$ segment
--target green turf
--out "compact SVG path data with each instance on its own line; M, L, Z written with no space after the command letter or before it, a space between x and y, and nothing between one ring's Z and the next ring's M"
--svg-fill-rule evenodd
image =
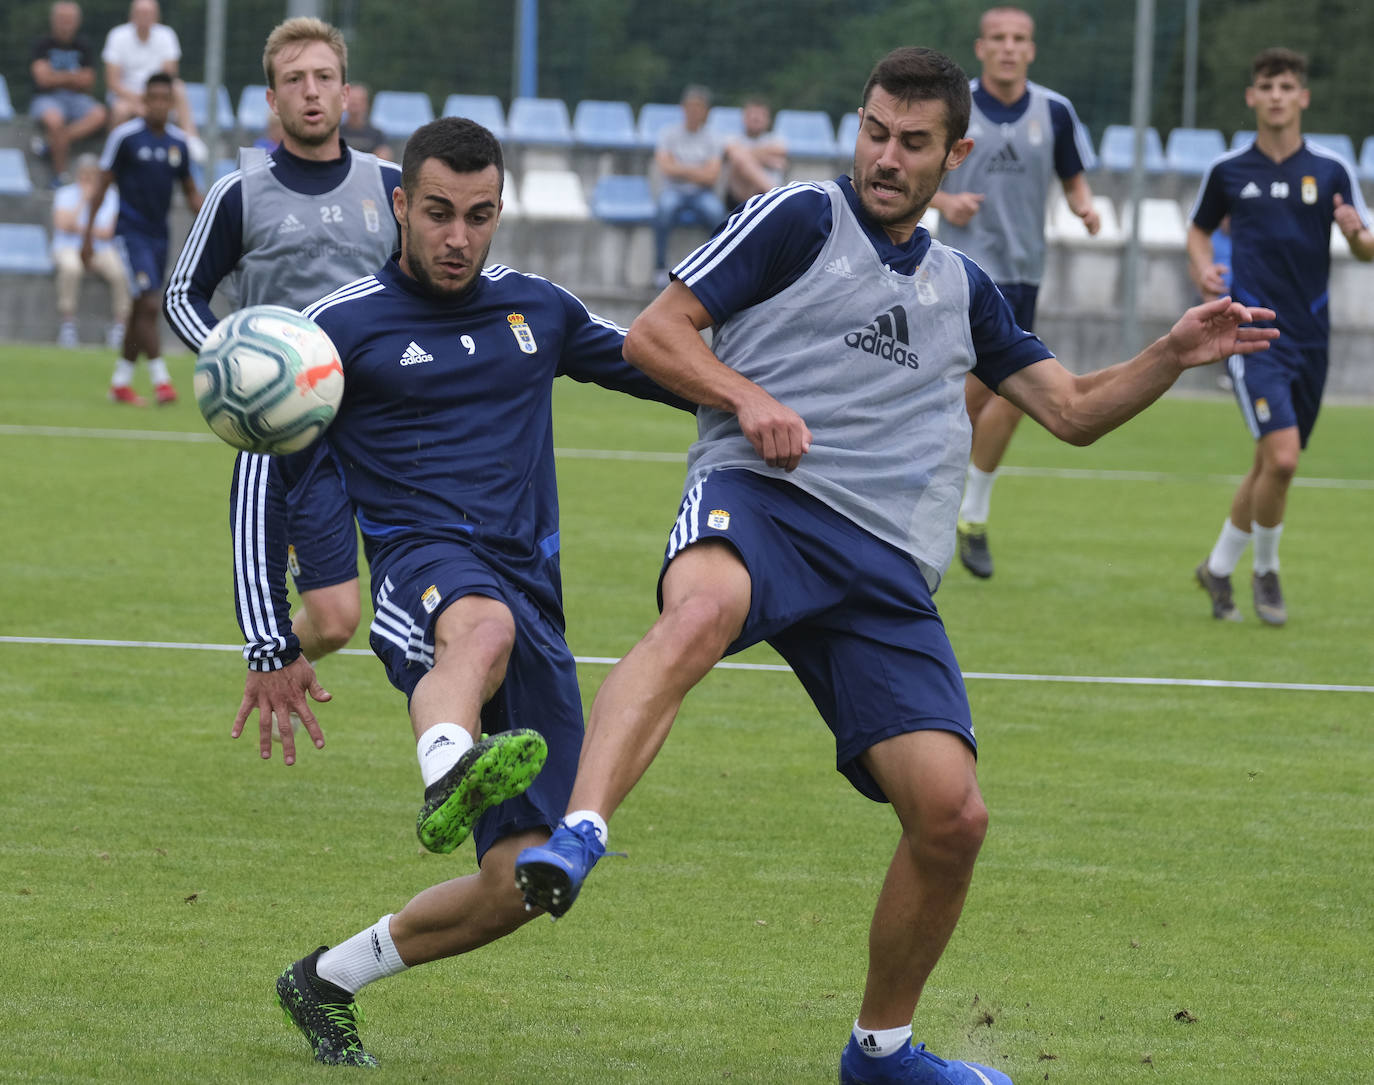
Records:
M1018 1081L1203 1084L1368 1081L1373 985L1374 694L1037 682L970 679L992 825L961 925L918 1010L917 1033L937 1052L992 1061ZM243 683L237 655L209 650L0 642L5 754L0 763L0 879L7 948L0 956L0 1081L295 1082L328 1078L274 1006L272 979L292 958L353 933L432 883L474 869L470 847L444 858L421 852L412 829L421 791L402 701L367 655L333 657L320 670L336 701L320 710L329 743L288 770L227 737ZM664 752L614 822L614 844L631 857L603 862L575 909L469 956L418 969L363 991L364 1041L383 1061L379 1082L831 1082L863 980L868 915L896 834L890 813L857 797L834 771L829 736L790 674L725 669L693 693ZM1374 683L1373 488L1296 487L1282 554L1292 620L1284 630L1262 628L1249 611L1245 564L1237 579L1245 623L1214 623L1190 573L1212 542L1250 448L1229 401L1170 398L1089 450L1066 448L1027 425L1013 444L1010 466L1161 473L1146 481L1006 475L997 485L992 539L998 574L983 584L954 569L937 597L966 671L991 674L1158 677L1363 685ZM103 401L111 361L103 352L1 347L0 636L234 645L227 531L229 450L215 442L155 441L148 433L203 434L194 405L132 411ZM559 461L570 644L580 657L619 656L653 619L653 582L680 491L680 463L565 457ZM566 449L682 450L692 430L677 414L564 381L557 398L557 445ZM1308 478L1368 480L1374 408L1327 407L1301 472ZM580 669L588 701L607 669L590 663ZM177 385L189 394L189 358L171 359ZM777 661L764 647L744 659Z

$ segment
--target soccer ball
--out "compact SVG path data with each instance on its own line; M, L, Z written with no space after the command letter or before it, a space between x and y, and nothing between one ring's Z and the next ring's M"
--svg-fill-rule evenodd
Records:
M344 377L337 351L327 334L311 320L292 309L275 305L258 305L239 310L218 323L202 345L195 368L194 387L198 405L210 428L228 444L248 452L282 454L299 451L318 439L333 419L343 395Z

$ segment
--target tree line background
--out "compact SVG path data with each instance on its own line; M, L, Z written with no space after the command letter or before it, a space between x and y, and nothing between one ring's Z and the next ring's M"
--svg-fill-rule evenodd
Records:
M822 109L835 118L857 107L860 89L874 61L894 45L923 44L943 50L976 75L973 41L987 0L762 0L747 4L712 0L542 0L539 22L538 94L574 103L586 98L673 102L687 82L711 86L718 101L735 103L750 93L762 93L778 108ZM1374 5L1360 0L1210 0L1201 7L1196 124L1226 132L1254 127L1242 96L1252 56L1267 45L1284 45L1306 52L1311 61L1312 104L1304 125L1309 131L1346 132L1358 143L1374 131L1374 98L1367 93L1364 66L1374 54ZM509 105L513 77L514 3L485 0L326 0L321 13L345 31L350 47L350 77L378 89L425 91L438 110L449 93L495 94ZM1036 19L1038 55L1031 77L1069 96L1096 140L1108 123L1129 123L1135 11L1134 0L1038 0L1022 4ZM1182 123L1185 0L1156 0L1151 121L1163 134ZM224 79L236 106L242 86L264 82L260 54L266 34L285 15L285 0L229 0ZM30 43L47 27L48 0L7 0L0 15L0 63L19 111L31 96L27 70ZM182 75L191 81L204 79L205 0L162 0L163 20L177 29L183 48ZM128 0L85 0L83 28L98 54L108 29L127 18Z

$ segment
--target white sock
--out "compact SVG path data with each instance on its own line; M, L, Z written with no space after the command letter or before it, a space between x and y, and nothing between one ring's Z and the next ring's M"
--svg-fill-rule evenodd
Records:
M1220 533L1207 561L1207 569L1215 576L1230 576L1251 540L1251 534L1236 528L1228 516L1224 522Z
M1282 522L1272 527L1265 527L1252 521L1252 532L1254 543L1253 572L1259 574L1279 571L1278 549L1283 527Z
M121 358L116 361L111 383L113 387L126 387L131 386L135 371L135 364L125 359Z
M584 821L591 822L600 842L605 845L608 839L608 827L604 818L596 812L589 810L579 810L568 813L563 820L565 824L571 827L579 824Z
M970 462L967 470L965 489L958 516L961 521L976 524L983 524L987 522L990 512L990 499L993 485L997 476L997 470L986 472L979 469Z
M443 722L429 727L420 737L417 744L417 754L424 784L426 788L443 776L474 744L471 734L457 723Z
M390 913L373 925L320 955L317 962L317 974L322 979L353 994L367 983L405 971L409 967L402 961L390 934L389 927L391 917Z
M149 359L148 364L150 377L155 386L163 384L170 383L170 375L164 361L161 357Z
M885 1030L875 1030L862 1028L856 1019L853 1031L853 1036L865 1054L875 1058L888 1056L900 1050L910 1042L913 1028L909 1025Z

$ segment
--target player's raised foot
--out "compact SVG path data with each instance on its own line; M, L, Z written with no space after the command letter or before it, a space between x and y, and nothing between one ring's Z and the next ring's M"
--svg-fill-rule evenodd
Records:
M168 382L157 385L155 391L155 400L158 405L162 406L174 404L177 400L177 394L172 384Z
M146 402L142 397L135 393L130 386L111 386L107 397L114 403L140 407L145 406Z
M876 1057L866 1054L858 1041L852 1035L840 1059L839 1085L1014 1085L1009 1076L991 1067L962 1061L945 1061L926 1051L924 1043L914 1047L909 1043L902 1049L888 1056Z
M989 548L985 523L975 523L959 520L957 526L958 550L960 561L970 573L985 580L993 575L994 567Z
M1213 617L1220 620L1238 622L1242 620L1241 614L1234 602L1230 576L1218 576L1211 573L1205 560L1195 569L1195 576L1199 584L1208 594L1211 600Z
M318 959L327 947L323 946L285 969L275 982L278 1000L287 1018L303 1033L310 1045L316 1061L331 1065L378 1066L377 1059L363 1048L357 1027L361 1017L350 993L320 978L315 970Z
M605 847L590 821L583 820L573 827L562 821L545 844L523 849L517 858L515 866L516 881L528 908L540 908L556 918L565 914L574 902L587 875L595 864L605 853Z
M442 854L452 852L467 838L476 822L486 810L523 792L539 773L547 756L547 747L543 738L533 730L523 729L497 733L483 738L472 746L445 775L426 788L424 801L417 820L417 836L429 851Z
M1280 585L1278 571L1271 571L1261 574L1252 574L1252 586L1255 609L1258 616L1266 624L1280 626L1286 623L1287 613Z

